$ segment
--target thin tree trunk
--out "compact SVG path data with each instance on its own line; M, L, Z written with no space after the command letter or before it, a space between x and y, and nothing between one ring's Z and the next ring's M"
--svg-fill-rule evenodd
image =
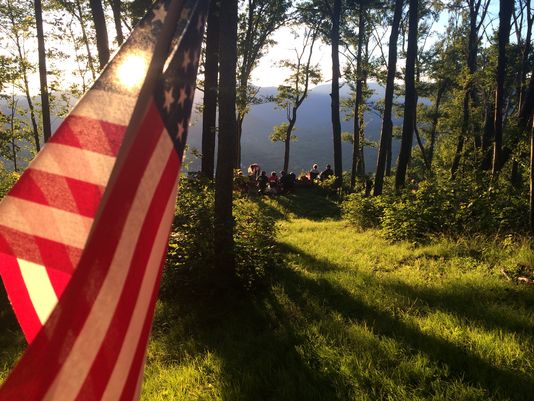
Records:
M362 106L363 93L362 82L362 57L364 41L365 24L364 9L360 4L359 15L358 42L357 56L356 85L356 97L354 109L353 143L353 152L352 163L351 180L350 185L353 190L355 186L356 178L358 175L363 178L360 174L361 170L361 151L360 136L361 132L360 109Z
M216 125L217 103L217 88L219 68L219 23L220 1L211 1L207 24L206 52L205 59L205 72L203 109L202 148L201 171L203 176L212 179L214 175L215 157Z
M97 79L96 78L96 70L93 63L93 58L87 34L85 27L85 22L83 16L83 12L81 7L80 0L76 0L76 4L79 15L79 20L81 28L82 35L82 39L84 43L86 50L88 58L88 65L92 75L93 80Z
M458 138L455 154L451 168L451 179L454 180L456 176L460 163L463 152L464 142L465 144L465 138L467 134L469 123L469 118L470 114L469 110L469 88L464 92L463 107L463 115L461 133Z
M384 110L380 143L378 153L374 190L373 195L377 196L382 194L383 186L384 172L388 177L391 173L392 133L393 129L392 116L392 111L394 92L394 84L397 61L397 45L399 33L399 28L404 0L396 0L394 15L389 42L388 69L386 83L384 105Z
M124 37L122 29L121 3L121 0L109 0L109 3L112 9L116 34L116 40L118 45L121 46L124 41Z
M218 270L227 274L229 280L235 273L235 263L234 252L232 203L233 181L233 166L235 158L236 128L236 78L237 42L238 0L221 0L220 27L220 70L219 93L219 133L216 177L215 210L215 236L216 266Z
M529 195L530 201L530 230L531 234L534 234L534 124L531 130L531 135L530 158L530 197Z
M10 134L11 139L10 141L12 156L12 158L14 166L14 171L16 172L18 171L17 160L17 153L15 137L15 132L14 121L16 109L17 101L15 101L15 97L13 92L11 103L10 127L11 135Z
M34 0L34 6L36 22L37 35L39 68L42 114L42 119L44 142L48 142L51 136L50 108L47 80L46 54L45 50L41 0Z
M341 9L341 0L333 0L332 19L332 25L330 34L331 44L332 69L331 114L333 133L334 163L334 172L340 185L342 176L342 158L341 135L340 107L339 100L339 79L340 75L339 52L340 29Z
M437 94L436 99L432 121L432 126L430 136L430 141L428 153L428 158L429 168L432 169L432 165L434 154L434 150L436 141L437 131L437 126L439 118L439 109L441 102L441 100L446 88L446 84L442 83L439 88Z
M405 75L405 94L404 115L401 148L396 173L395 189L398 191L405 186L407 169L411 156L411 152L415 125L416 107L415 67L417 55L418 8L418 0L410 0L409 5L409 19L408 40Z
M89 0L93 18L96 34L96 38L98 54L100 69L103 69L109 60L110 56L108 37L106 24L105 17L103 9L101 0Z
M293 108L292 113L286 133L286 137L284 141L284 160L283 169L286 173L288 172L289 164L290 147L291 135L296 122L297 116L297 108Z
M531 0L526 0L526 5L525 5L527 16L527 28L524 47L522 53L521 69L519 75L519 88L518 92L519 94L518 109L521 110L524 99L525 93L525 86L526 74L528 67L528 61L531 50L532 26L534 19L532 16L531 7Z
M510 29L510 20L514 7L514 3L507 0L500 0L498 43L498 62L496 78L497 87L495 97L494 139L494 148L492 174L494 177L500 170L503 163L502 141L503 135L503 114L504 92L504 83L506 75L506 48L509 41Z
M485 106L485 110L484 129L482 139L482 150L483 154L481 166L482 170L486 171L491 169L492 160L491 147L491 143L493 139L493 131L494 127L493 122L493 108L489 104Z

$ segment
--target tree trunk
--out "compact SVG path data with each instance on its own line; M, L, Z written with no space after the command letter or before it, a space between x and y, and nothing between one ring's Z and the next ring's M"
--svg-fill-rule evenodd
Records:
M293 107L292 113L286 133L286 137L284 141L284 160L283 169L286 173L288 172L289 164L290 144L292 132L296 122L297 116L297 108Z
M401 147L396 174L395 188L398 191L405 186L407 167L411 157L411 152L415 125L416 105L415 68L417 53L418 13L418 0L409 0L409 22L408 39L405 74L405 98L403 124Z
M107 30L105 18L101 0L89 0L95 27L97 47L100 68L102 70L109 60L110 55Z
M482 139L482 161L481 166L482 170L486 171L491 169L492 160L491 149L491 143L493 139L493 128L494 130L493 121L493 106L489 104L485 106L485 112L484 129Z
M112 9L116 34L116 40L118 45L121 46L124 41L124 36L122 30L121 4L121 0L109 0L110 5Z
M503 114L504 92L504 83L506 75L506 48L509 42L510 28L510 22L515 3L508 0L500 0L499 22L498 43L498 61L496 77L496 81L497 87L495 97L494 137L494 148L492 174L494 177L500 170L503 163L502 143L503 129Z
M333 132L334 164L334 172L340 185L342 176L342 158L341 135L340 107L339 100L339 79L340 75L339 52L340 30L341 8L341 0L333 0L332 25L330 34L331 44L332 70L331 111L331 116Z
M522 52L521 69L519 73L519 85L518 95L519 93L518 109L521 110L524 99L525 93L525 84L526 74L528 67L528 62L531 49L532 27L534 20L532 16L531 7L531 0L527 0L525 5L527 16L527 28L524 47Z
M466 89L464 93L463 106L463 115L461 133L458 138L455 154L451 168L451 179L454 180L456 176L460 163L463 152L464 145L466 136L468 131L470 111L469 106L469 89Z
M534 124L531 128L531 135L530 158L530 197L529 195L530 201L530 230L531 234L534 234Z
M48 88L47 81L46 53L45 50L41 0L34 0L34 6L36 22L37 35L39 68L40 86L42 110L42 119L44 142L48 142L51 136L51 132L50 109Z
M430 136L430 142L428 152L428 161L430 169L432 168L432 164L434 155L434 150L436 141L437 131L437 126L439 118L439 109L441 102L442 98L446 88L446 84L442 83L439 88L436 97L436 99L432 121L432 126Z
M76 4L79 15L79 20L81 28L82 35L82 39L84 43L87 52L88 60L88 66L91 72L93 80L97 79L96 78L96 70L93 63L93 58L85 26L85 22L83 16L83 12L81 7L80 0L76 0Z
M392 137L393 124L392 121L392 111L394 92L394 83L396 71L397 59L397 45L399 33L399 28L404 0L396 0L394 15L389 42L388 69L386 82L383 119L380 142L378 153L374 190L373 195L377 196L382 194L384 174L386 169L388 177L391 173L391 159Z
M357 56L356 87L356 97L354 109L353 143L353 152L352 163L351 180L350 184L352 189L354 189L357 175L361 180L363 177L362 171L361 148L361 142L360 144L361 134L360 109L362 106L363 101L362 66L362 57L364 42L365 22L364 11L364 7L360 4L359 15L358 42Z
M205 59L203 111L202 146L201 172L204 177L212 179L214 175L215 157L216 126L217 104L217 87L219 68L219 25L220 1L211 1L207 24L206 52Z
M217 166L215 188L216 186L215 201L215 238L216 266L218 270L226 273L229 280L235 273L235 266L233 232L234 223L232 214L233 166L235 158L236 128L236 78L237 44L238 0L221 0L220 27L220 54L219 109L219 132Z

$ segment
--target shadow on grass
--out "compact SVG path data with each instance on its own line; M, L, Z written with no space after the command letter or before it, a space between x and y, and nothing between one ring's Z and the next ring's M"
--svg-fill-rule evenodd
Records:
M325 193L318 188L297 188L293 193L271 197L263 196L255 198L264 210L272 217L278 219L285 219L290 215L297 218L304 218L316 221L327 219L336 219L340 218L340 209L338 204L333 200L328 198ZM277 203L285 212L285 214L275 207L270 203Z
M484 389L484 399L531 400L534 377L497 366L462 347L422 331L397 317L391 311L368 304L345 289L324 279L315 280L288 268L281 267L276 270L272 289L252 296L202 294L185 291L175 291L181 295L165 300L161 319L167 321L176 321L177 330L156 327L155 332L173 360L180 360L185 355L196 355L209 352L221 359L222 399L230 400L343 400L356 398L357 391L366 390L368 399L396 399L400 396L393 387L386 388L376 375L388 376L396 385L430 398L435 390L432 381L436 380L446 387L453 382ZM422 353L440 369L437 377L432 377L422 384L420 377L413 377L413 383L407 383L388 367L399 365L398 355L391 355L376 345L381 338L389 338L400 344L408 356ZM340 333L335 334L326 332L323 338L332 343L331 350L368 348L369 368L375 371L375 377L342 372L336 361L323 356L316 343L321 341L310 327L335 327ZM460 300L451 301L447 292L432 299L429 294L405 287L377 281L372 275L354 272L362 277L369 286L380 285L384 291L393 291L411 298L426 299L430 306L451 310L461 315ZM489 326L513 329L526 334L529 329L518 320L511 324L503 320L504 316L468 309L468 317L485 323ZM317 269L334 270L338 268L296 249L285 247L285 253L298 253L304 259L303 264ZM355 321L371 330L374 340L348 333L348 321ZM483 296L489 302L499 303L499 298L478 288L477 296ZM184 332L189 334L187 349L177 345L183 341ZM410 399L410 394L405 394L398 399ZM342 317L341 325L334 316ZM353 356L358 359L358 350Z
M523 400L532 399L532 390L534 386L534 375L528 376L520 372L501 368L493 365L486 360L472 354L466 349L439 338L423 333L418 329L400 320L390 313L365 303L340 286L332 285L329 281L322 279L316 281L305 277L290 269L280 269L279 281L283 283L288 293L297 304L307 304L314 298L324 307L338 313L346 319L357 320L364 323L378 335L392 338L405 344L411 349L422 352L438 363L445 363L453 374L460 380L476 384L485 389L491 394L515 400ZM505 303L514 304L514 300L504 299L503 294L495 293L493 289L473 288L473 286L455 286L448 291L434 293L428 289L422 290L398 283L378 282L372 275L354 271L355 275L365 276L365 280L369 285L378 284L387 292L396 292L401 295L407 296L414 301L418 299L427 302L430 307L452 312L471 321L477 322L490 329L505 329L526 335L531 337L534 331L529 323L513 316L498 314L476 307L476 300L497 305ZM318 270L328 265L328 270L334 270L338 268L302 252L302 250L286 246L285 252L298 253L306 266L314 266ZM317 320L324 319L324 312L309 310ZM525 306L530 303L527 298Z
M298 351L306 341L293 325L293 316L285 311L273 295L267 293L254 297L250 296L222 295L194 292L189 289L174 298L163 301L162 322L156 321L153 333L164 346L166 355L173 360L182 360L185 355L202 355L209 352L219 358L222 366L219 379L222 384L220 391L223 400L233 401L292 400L326 400L339 401L347 399L336 395L336 389L328 375L314 369ZM174 320L175 324L166 329L158 324ZM183 333L191 333L187 344L183 344Z

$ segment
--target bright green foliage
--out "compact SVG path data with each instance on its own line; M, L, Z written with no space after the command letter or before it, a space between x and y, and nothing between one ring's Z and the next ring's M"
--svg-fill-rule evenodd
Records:
M381 219L384 213L384 209L386 201L384 197L374 198L376 197L366 197L359 193L352 193L346 197L341 206L344 219L348 220L354 226L362 230L372 228L376 228L380 226Z
M180 187L180 194L172 232L170 239L166 273L169 278L164 283L171 290L175 284L175 280L185 279L190 280L198 280L201 284L215 278L218 274L214 269L214 261L216 257L214 249L214 190L211 182L200 179L182 179ZM234 208L235 228L234 232L236 267L236 274L243 288L250 289L264 283L268 273L277 262L277 253L274 248L276 231L273 219L261 211L259 206L254 202L246 198L235 199Z
M274 126L270 134L269 135L269 139L273 142L283 142L285 141L287 136L287 132L289 128L289 123L285 122L278 125ZM290 139L291 141L295 141L297 140L297 136L291 133ZM296 130L293 126L292 131L293 132Z
M456 237L467 234L489 234L513 232L523 232L527 230L528 201L526 194L513 188L505 182L498 182L493 186L470 179L453 181L436 179L424 181L396 196L366 198L357 194L349 195L342 206L346 219L359 228L381 227L385 237L394 240L427 241L431 235L446 234Z
M10 172L6 170L0 161L0 199L3 198L15 183L19 177L19 174L14 172Z

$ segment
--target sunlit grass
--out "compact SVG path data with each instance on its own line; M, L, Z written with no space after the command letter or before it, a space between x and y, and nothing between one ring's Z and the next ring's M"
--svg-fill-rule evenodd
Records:
M252 294L224 292L180 282L159 302L147 359L142 400L229 400L234 401L299 400L444 400L534 400L534 288L507 280L501 271L531 264L534 259L527 239L437 238L427 245L417 247L409 243L389 243L376 231L356 231L341 220L335 203L313 192L303 192L287 197L257 199L264 211L277 217L280 229L278 239L284 262L273 270L269 286ZM2 329L1 342L0 378L4 377L22 348L20 340L14 341ZM16 327L5 311L1 322L8 322L12 334Z

